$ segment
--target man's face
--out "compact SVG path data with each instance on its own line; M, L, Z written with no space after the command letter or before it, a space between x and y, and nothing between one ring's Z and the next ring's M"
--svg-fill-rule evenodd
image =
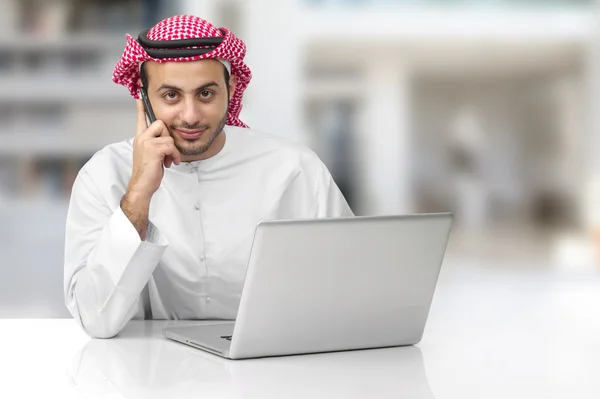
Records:
M148 80L148 96L157 119L161 120L166 124L177 148L184 157L191 158L196 158L207 151L215 139L221 132L226 122L229 101L223 64L213 59L206 59L197 61L185 62L172 62L160 63L149 61L145 67L147 72ZM230 96L235 89L235 78L230 79Z

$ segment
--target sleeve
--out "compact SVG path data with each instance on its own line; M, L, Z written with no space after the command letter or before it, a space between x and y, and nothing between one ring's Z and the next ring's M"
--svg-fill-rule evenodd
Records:
M335 182L326 165L321 162L321 168L318 180L316 193L317 197L316 202L316 218L335 217L353 217L354 213L349 206L343 194Z
M109 338L115 336L136 313L138 309L140 294L153 272L168 244L157 228L149 222L146 241L142 242L136 230L119 206L111 210L87 172L83 168L74 182L66 222L64 264L64 283L65 303L70 312L88 335L98 338Z

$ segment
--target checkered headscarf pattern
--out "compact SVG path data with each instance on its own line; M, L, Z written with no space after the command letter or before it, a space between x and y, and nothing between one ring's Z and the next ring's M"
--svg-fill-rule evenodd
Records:
M127 87L134 98L139 99L138 89L139 69L140 63L150 60L160 63L167 62L179 62L192 61L210 58L218 58L230 61L231 65L231 75L235 75L238 80L235 92L230 100L227 124L242 127L249 127L238 118L241 111L243 94L252 77L250 70L243 61L246 51L246 47L244 43L226 28L217 28L208 22L198 17L189 15L177 15L161 21L150 30L147 35L148 39L156 41L190 39L195 38L218 37L223 36L221 31L225 32L224 38L221 44L212 51L198 56L156 59L149 56L141 45L132 36L126 34L127 44L121 59L115 66L113 74L113 81Z

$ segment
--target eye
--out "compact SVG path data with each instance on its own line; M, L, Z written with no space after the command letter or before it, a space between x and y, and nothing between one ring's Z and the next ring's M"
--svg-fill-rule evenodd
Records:
M213 93L213 92L206 90L199 92L201 98L204 99L208 99L212 97Z
M166 93L162 96L167 100L176 100L178 97L178 93L177 93L173 91L170 91Z

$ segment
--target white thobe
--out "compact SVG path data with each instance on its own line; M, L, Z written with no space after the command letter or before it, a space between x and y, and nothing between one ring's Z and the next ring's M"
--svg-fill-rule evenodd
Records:
M66 224L64 283L66 305L73 316L89 335L95 337L113 337L133 318L174 319L235 319L237 313L256 224L262 220L334 217L351 217L353 213L326 167L314 152L304 146L279 137L244 128L225 126L226 140L224 148L214 157L200 161L186 162L166 168L161 184L151 199L146 241L142 241L135 228L120 208L120 202L126 191L132 172L133 139L110 145L96 153L81 169L73 186Z

